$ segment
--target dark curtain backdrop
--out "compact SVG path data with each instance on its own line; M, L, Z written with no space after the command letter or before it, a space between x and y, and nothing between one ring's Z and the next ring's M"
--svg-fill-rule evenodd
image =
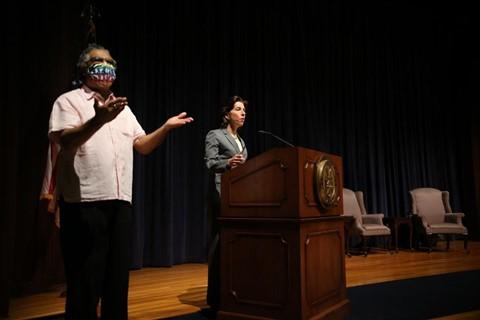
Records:
M467 213L466 222L473 237L478 236L480 220L479 144L478 79L480 68L477 19L469 6L432 7L396 1L351 4L335 1L294 1L284 4L278 1L213 1L178 0L153 3L142 1L126 4L96 1L100 16L95 18L98 42L108 47L119 63L118 78L114 88L117 95L127 96L131 107L146 131L153 131L170 116L186 111L195 118L195 123L171 133L163 145L149 157L135 156L134 200L135 220L132 241L132 268L206 261L206 203L207 175L203 160L203 146L205 134L218 126L217 112L225 97L236 94L248 99L247 122L241 133L252 156L282 145L270 137L257 134L258 130L271 131L295 145L341 155L344 161L345 187L365 192L368 210L392 216L408 214L409 208L408 189L427 186L450 191L453 208ZM62 270L56 230L52 218L38 199L46 159L48 118L54 98L70 88L77 56L86 43L86 19L80 15L87 2L41 1L28 7L16 3L2 22L2 40L7 58L3 61L1 134L2 154L0 158L2 210L1 223L1 312L7 313L9 297L46 288L50 284L62 281Z

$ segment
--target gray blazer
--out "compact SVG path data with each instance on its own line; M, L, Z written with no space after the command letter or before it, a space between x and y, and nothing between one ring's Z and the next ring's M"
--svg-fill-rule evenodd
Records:
M240 152L237 144L233 138L228 132L227 129L216 129L208 132L205 139L205 153L204 158L206 166L215 174L215 186L218 193L220 194L221 187L221 177L222 173L229 169L228 166L228 159ZM242 153L245 159L247 159L248 155L247 149L243 140L239 135L238 137L243 147Z

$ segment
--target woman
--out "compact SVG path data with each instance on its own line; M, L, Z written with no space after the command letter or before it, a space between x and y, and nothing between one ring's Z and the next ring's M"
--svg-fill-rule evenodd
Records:
M210 306L212 311L217 312L219 305L220 291L219 264L220 260L219 249L219 228L217 220L220 214L221 175L227 170L231 170L244 163L247 158L247 150L244 142L238 134L238 130L244 125L246 114L247 101L238 96L233 96L228 99L228 103L222 107L220 112L221 124L220 128L208 132L205 141L205 154L204 158L207 167L210 171L212 180L209 190L209 215L211 242L209 253L208 286L207 295L207 302Z

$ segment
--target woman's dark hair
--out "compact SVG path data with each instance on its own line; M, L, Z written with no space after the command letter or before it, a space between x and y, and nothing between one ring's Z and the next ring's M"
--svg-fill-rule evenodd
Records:
M244 104L245 108L247 108L248 102L248 101L237 95L232 96L228 98L228 99L225 105L221 107L220 112L220 123L221 128L225 128L227 127L229 123L226 117L231 110L233 109L236 102L240 102Z
M94 43L90 43L81 53L78 59L76 66L76 78L73 82L74 87L78 87L82 85L86 72L90 58L90 52L93 50L104 50L108 52L110 51L101 45Z

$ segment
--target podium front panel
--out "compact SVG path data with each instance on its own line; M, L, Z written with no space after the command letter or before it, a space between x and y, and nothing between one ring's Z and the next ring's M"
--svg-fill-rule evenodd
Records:
M222 177L221 217L282 218L333 216L342 214L343 210L342 192L343 182L342 162L340 157L305 148L277 148L264 153L248 161L243 165L225 173ZM315 186L315 167L320 159L328 159L336 168L336 189L340 190L336 205L330 208L325 208L319 201Z
M259 220L221 218L220 250L221 254L221 304L219 319L280 319L285 320L296 319L300 320L320 319L328 314L338 312L344 313L349 304L346 295L344 254L343 221L341 217L327 217L322 218L283 220L285 219ZM336 316L337 320L342 316Z

